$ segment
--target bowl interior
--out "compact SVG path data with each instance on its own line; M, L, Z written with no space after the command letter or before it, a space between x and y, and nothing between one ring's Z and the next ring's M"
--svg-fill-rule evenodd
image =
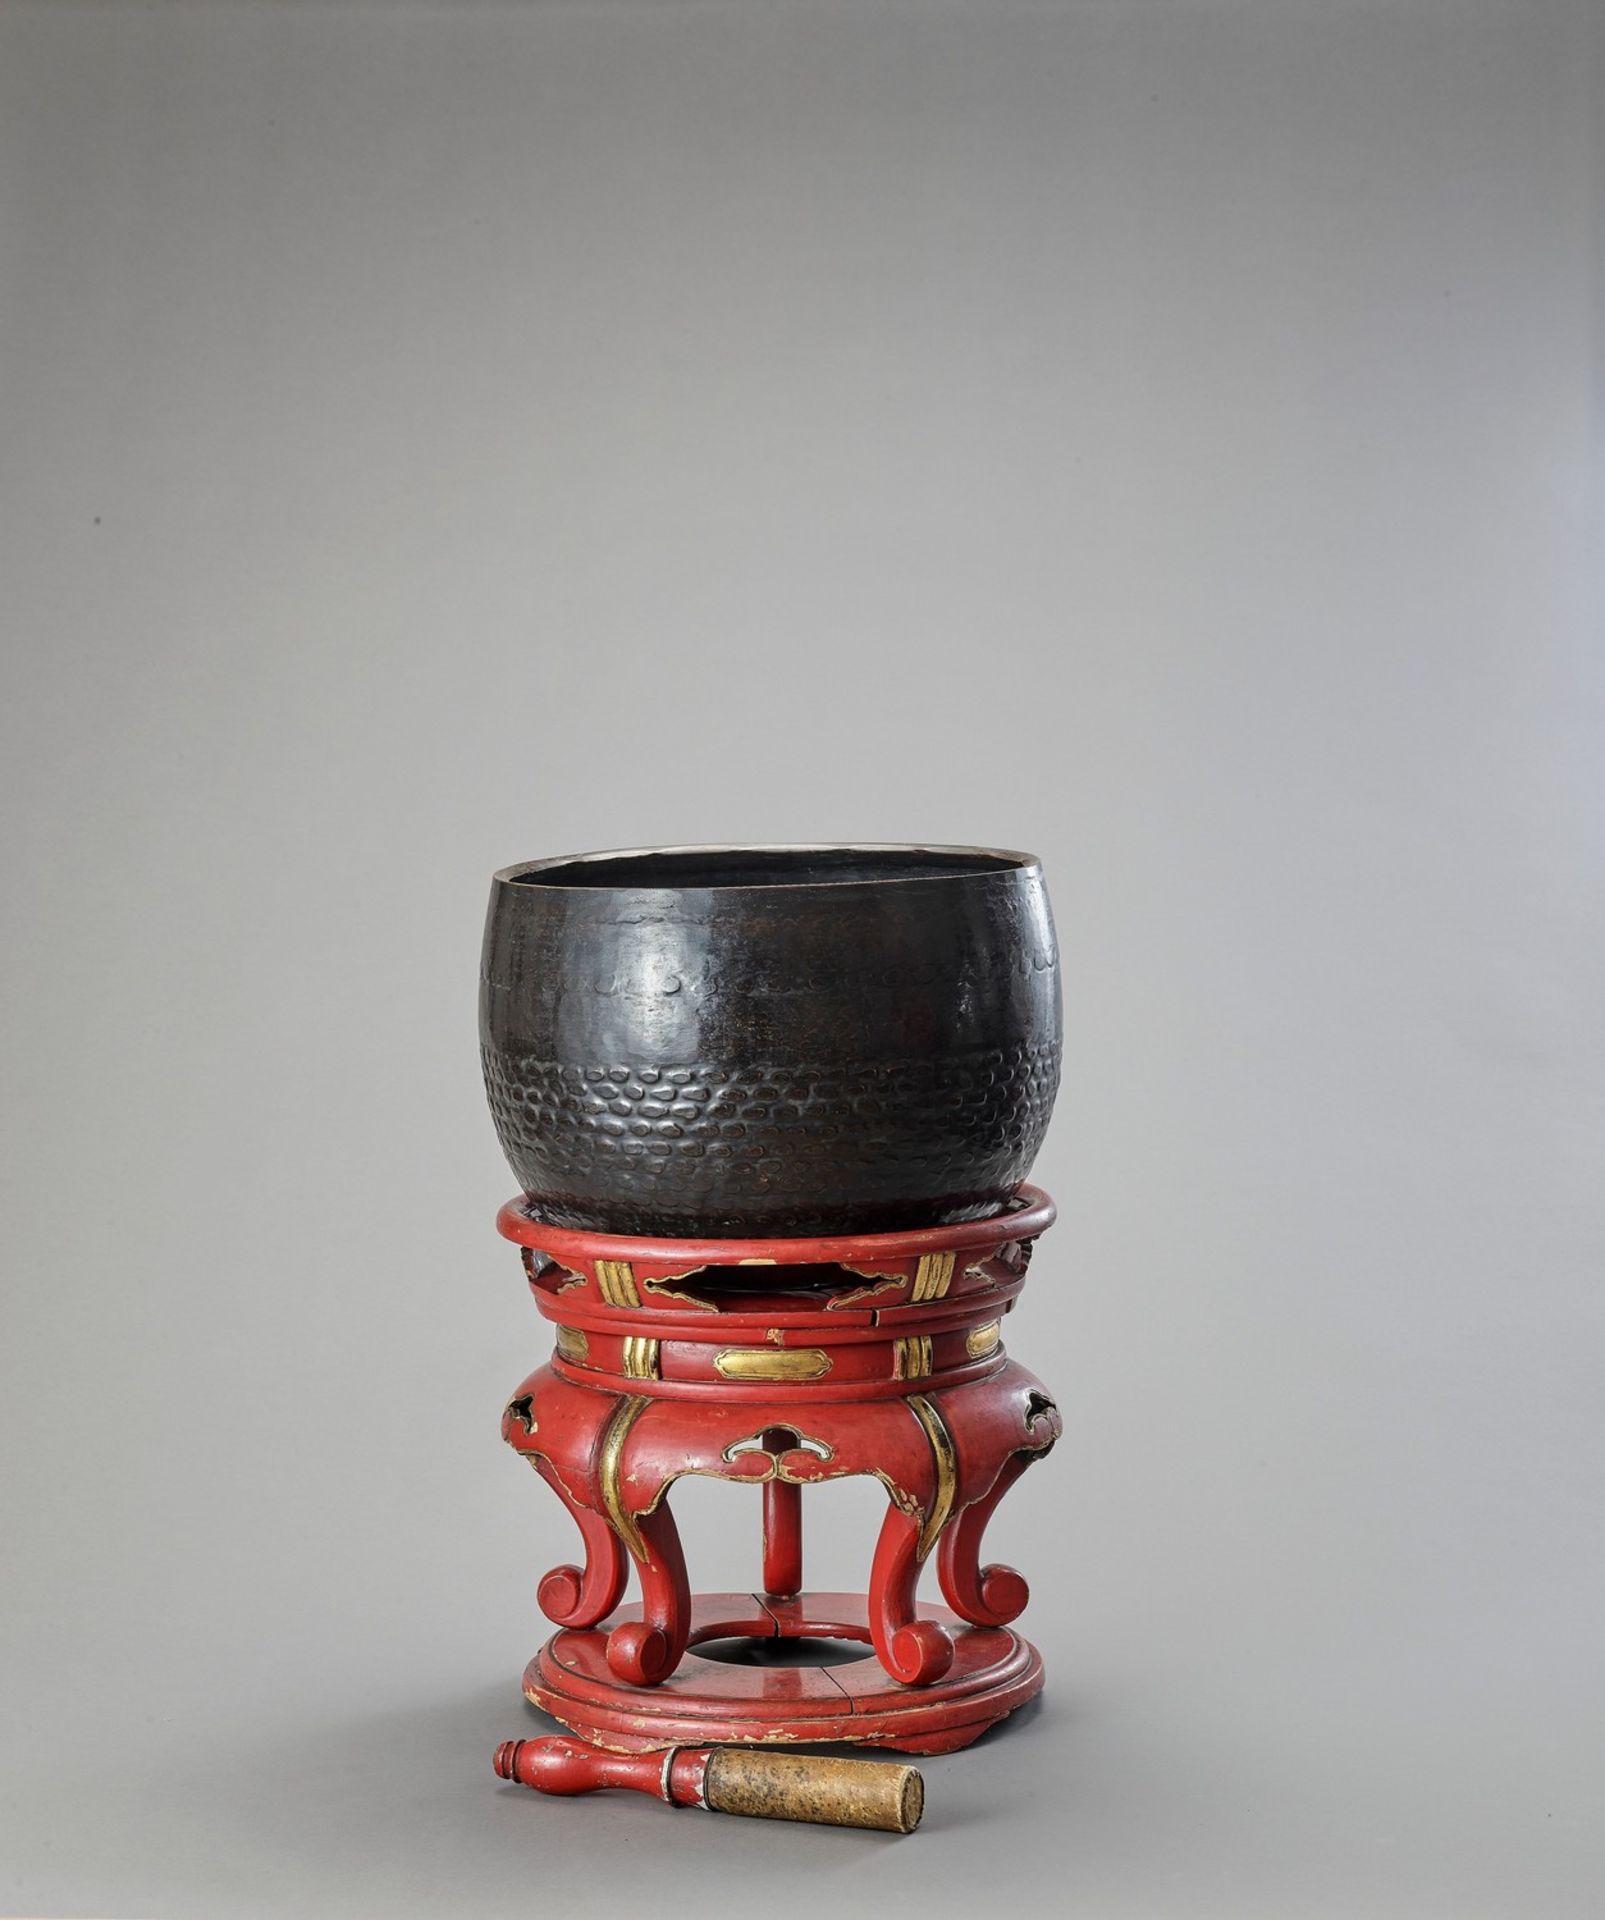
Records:
M989 849L846 845L807 847L725 847L645 849L582 856L540 863L504 876L521 886L586 889L635 888L695 889L787 887L909 881L1008 872L1032 864L1030 856Z

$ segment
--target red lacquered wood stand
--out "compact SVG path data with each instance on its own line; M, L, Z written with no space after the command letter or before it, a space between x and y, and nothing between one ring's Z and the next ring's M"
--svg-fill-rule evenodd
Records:
M1033 1241L1055 1218L1048 1196L1026 1185L1007 1208L982 1221L902 1233L745 1241L655 1240L555 1228L533 1220L519 1200L501 1210L499 1231L522 1246L533 1296L556 1332L553 1358L522 1382L503 1415L503 1435L557 1493L581 1530L585 1564L555 1566L539 1584L540 1605L560 1629L525 1670L527 1697L588 1740L625 1751L726 1742L850 1742L923 1754L960 1749L1042 1688L1039 1654L1009 1626L1029 1599L1021 1574L979 1559L985 1526L1011 1484L1059 1438L1060 1414L1041 1384L1004 1352L1001 1324L1021 1291ZM687 1474L759 1485L762 1505L762 1591L693 1595L668 1495ZM874 1475L889 1495L864 1595L803 1591L802 1489L847 1475ZM863 1659L829 1667L738 1667L697 1656L698 1643L729 1638L856 1640L872 1650ZM921 1570L933 1558L946 1609L916 1601ZM642 1600L621 1606L632 1565Z

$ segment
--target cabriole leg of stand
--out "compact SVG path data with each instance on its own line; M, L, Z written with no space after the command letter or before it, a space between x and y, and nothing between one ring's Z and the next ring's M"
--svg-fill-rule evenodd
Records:
M945 1675L954 1658L954 1642L941 1624L916 1617L916 1594L920 1570L919 1543L924 1521L892 1504L883 1520L872 1565L868 1603L869 1620L875 1652L888 1675L906 1685L926 1685Z
M763 1556L762 1573L765 1594L772 1598L791 1598L801 1591L803 1576L802 1547L801 1486L774 1477L763 1484L762 1495ZM791 1429L766 1429L761 1442L776 1459L795 1440Z
M668 1678L678 1666L688 1642L691 1617L691 1596L682 1547L672 1515L664 1501L652 1513L633 1516L633 1527L645 1552L634 1556L642 1593L642 1620L616 1626L607 1639L607 1662L616 1677L636 1686L653 1686Z
M1029 1601L1029 1587L1023 1576L1007 1565L997 1564L981 1567L979 1560L982 1537L995 1509L1018 1478L1039 1455L1035 1451L1021 1450L1008 1457L988 1492L953 1518L943 1533L937 1549L939 1582L949 1605L966 1620L978 1626L1003 1626L1021 1615Z
M592 1628L618 1605L627 1584L628 1564L624 1550L606 1517L576 1502L548 1462L536 1455L532 1464L557 1494L579 1527L587 1553L583 1571L568 1563L553 1568L539 1581L538 1600L546 1616L562 1627Z

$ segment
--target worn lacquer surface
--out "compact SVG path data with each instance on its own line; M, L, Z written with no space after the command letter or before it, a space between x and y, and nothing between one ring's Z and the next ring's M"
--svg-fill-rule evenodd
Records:
M531 1294L553 1331L553 1355L521 1382L503 1412L502 1435L558 1495L579 1529L585 1561L551 1567L539 1584L540 1605L561 1629L526 1670L528 1696L586 1738L622 1750L704 1741L844 1741L929 1753L963 1746L1041 1687L1041 1660L1011 1626L1030 1600L1024 1576L981 1555L989 1518L1021 1473L1051 1450L1063 1426L1051 1394L1004 1349L1003 1323L1023 1287L1032 1241L1054 1218L1048 1196L1026 1186L988 1220L878 1235L670 1242L547 1227L522 1200L501 1211L501 1232L524 1247ZM753 1488L761 1590L746 1595L694 1593L671 1505L675 1483L694 1475ZM803 1508L809 1489L849 1475L879 1480L887 1500L859 1596L805 1590ZM768 1643L827 1640L857 1643L863 1655L823 1667L735 1667L699 1655L698 1647L727 1638ZM931 1567L948 1607L921 1605L917 1587ZM621 1605L633 1578L640 1604Z

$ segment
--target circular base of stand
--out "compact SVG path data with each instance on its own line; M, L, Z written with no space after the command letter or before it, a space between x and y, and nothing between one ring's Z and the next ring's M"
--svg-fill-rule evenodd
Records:
M960 1749L1042 1690L1044 1666L1036 1649L1009 1628L970 1627L944 1607L920 1606L918 1617L940 1623L953 1635L956 1657L939 1682L905 1687L889 1677L873 1654L833 1666L736 1666L697 1655L696 1643L735 1638L772 1642L783 1639L871 1641L865 1601L862 1595L823 1593L782 1600L748 1594L701 1594L693 1599L692 1645L671 1678L647 1689L620 1681L607 1666L606 1641L610 1628L641 1616L639 1607L624 1607L593 1630L560 1630L524 1671L526 1698L583 1737L600 1746L636 1753L675 1745L851 1743L917 1754L937 1754Z

